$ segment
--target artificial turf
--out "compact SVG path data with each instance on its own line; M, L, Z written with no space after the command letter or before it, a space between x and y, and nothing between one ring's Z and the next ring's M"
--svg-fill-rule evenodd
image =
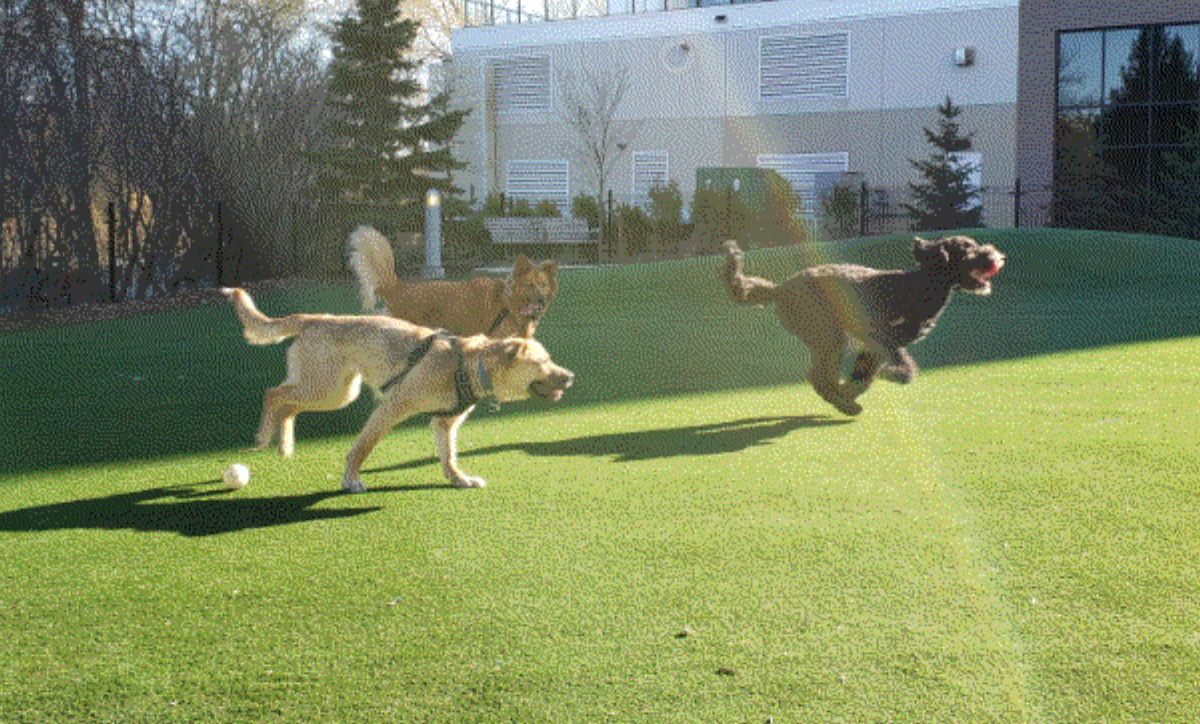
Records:
M295 460L246 453L262 389L282 377L282 348L249 348L224 303L180 312L21 333L0 338L4 442L0 473L0 721L25 722L815 722L1191 722L1200 704L1200 579L1194 523L1200 510L1193 406L1200 390L1193 247L1175 240L1042 231L981 233L1010 256L991 299L960 297L914 354L925 371L910 387L877 384L858 419L840 416L802 384L802 349L767 312L729 304L714 280L717 259L563 273L560 295L538 336L580 379L561 407L527 402L473 418L462 430L462 466L491 482L482 492L445 488L424 425L400 427L366 463L366 495L337 494L342 458L368 404L303 420ZM353 289L348 285L262 298L267 312L352 309ZM820 248L819 256L888 265L903 264L903 243L886 239ZM793 249L748 254L750 271L778 278L801 262ZM242 492L222 491L219 471L234 460L249 463L254 477Z

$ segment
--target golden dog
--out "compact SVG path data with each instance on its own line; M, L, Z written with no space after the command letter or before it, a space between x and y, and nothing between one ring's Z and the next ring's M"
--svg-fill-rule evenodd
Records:
M351 233L349 262L358 279L364 309L375 309L378 299L382 300L391 316L424 326L444 329L460 337L481 334L496 338L510 336L531 337L557 291L557 264L551 260L535 264L524 256L518 257L509 276L503 280L486 277L477 277L467 281L432 281L410 284L401 283L395 273L394 255L387 239L375 229L363 226Z
M514 401L533 396L557 401L573 381L573 373L553 363L545 349L536 340L516 337L496 341L481 335L459 339L401 320L380 316L348 316L297 314L275 320L260 313L246 291L236 288L220 290L232 303L244 329L243 334L252 345L274 344L295 337L287 353L287 377L282 385L266 390L256 446L263 450L277 440L281 453L289 458L294 450L294 420L300 412L342 409L358 397L363 381L375 390L379 402L347 455L342 487L355 493L365 489L360 476L361 464L381 438L402 420L419 413L432 413L431 426L445 477L456 487L482 488L487 482L465 473L457 466L457 432L479 400L494 396L497 401Z

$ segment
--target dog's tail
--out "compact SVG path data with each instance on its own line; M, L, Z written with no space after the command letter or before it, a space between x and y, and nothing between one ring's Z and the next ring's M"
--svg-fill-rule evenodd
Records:
M777 286L774 282L757 277L748 277L743 274L742 266L743 252L734 240L725 241L726 262L720 275L734 300L739 303L749 305L764 305L775 302Z
M399 288L399 281L395 272L395 260L389 241L379 232L370 226L360 226L349 236L349 265L359 280L360 294L363 308L370 310L376 308L378 292Z
M251 345L266 345L279 343L299 333L303 329L304 321L301 317L295 315L279 319L272 319L263 314L255 305L249 294L241 288L221 288L220 292L233 304L236 313L243 325L243 335Z

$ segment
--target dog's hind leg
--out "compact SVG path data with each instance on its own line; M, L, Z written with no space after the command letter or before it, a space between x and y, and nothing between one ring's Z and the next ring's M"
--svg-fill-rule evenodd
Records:
M264 394L263 407L256 439L255 449L262 450L268 449L276 439L279 431L279 416L282 407L286 405L285 400L289 394L289 385L285 383L277 387L268 389Z
M843 397L839 382L841 363L841 355L837 353L818 353L814 351L809 375L809 379L816 392L824 399L846 415L855 416L862 412L862 407L851 399Z
M288 350L288 378L280 385L267 391L264 396L264 408L257 439L259 449L268 447L273 440L278 442L281 455L291 458L295 448L294 423L298 414L311 411L329 411L344 408L360 395L362 377L353 367L335 360L313 358L296 343Z
M310 409L297 403L296 388L292 385L282 385L268 390L264 396L264 407L256 440L256 449L261 450L269 448L273 442L277 442L281 454L285 457L291 457L294 452L294 420L300 412Z
M466 474L457 464L457 438L459 429L470 413L469 409L462 414L455 417L446 417L436 416L431 419L430 424L433 434L439 458L442 464L444 476L457 488L481 488L486 486L486 481L479 477Z
M889 363L880 369L879 376L884 379L899 384L907 384L913 381L917 375L918 368L914 360L905 348L901 347L892 351L892 358Z

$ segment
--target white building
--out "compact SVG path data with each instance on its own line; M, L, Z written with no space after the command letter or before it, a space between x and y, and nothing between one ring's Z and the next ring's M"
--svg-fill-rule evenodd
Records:
M602 77L623 65L631 82L617 115L625 148L609 182L618 203L641 202L650 184L674 179L690 200L700 167L764 167L776 169L806 198L819 171L859 172L873 186L900 186L916 177L907 159L928 157L930 150L922 129L937 125L936 107L948 96L964 110L959 122L973 134L984 186L1009 186L1013 181L1018 35L1018 0L784 0L709 5L662 10L688 0L610 0L609 15L544 22L521 22L463 28L452 33L454 102L473 108L455 151L470 167L455 178L480 196L493 192L563 202L577 195L596 193L593 166L572 152L573 131L561 118L559 75L589 72Z

